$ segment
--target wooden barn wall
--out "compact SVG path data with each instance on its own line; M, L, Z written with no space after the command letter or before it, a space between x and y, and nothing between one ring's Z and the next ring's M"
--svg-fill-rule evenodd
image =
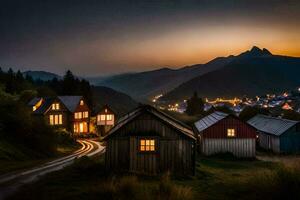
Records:
M271 150L276 153L280 153L280 140L278 136L276 136L260 132L259 135L259 146L267 150Z
M219 139L211 138L205 138L202 142L201 146L201 150L204 155L211 155L219 153L225 153L229 152L231 153L237 157L255 157L256 152L255 148L255 144L256 142L254 138L233 138L227 139L217 138Z
M105 161L106 167L108 170L127 171L129 168L129 138L127 137L115 137L107 141L107 146L105 154Z
M151 174L155 174L170 170L173 174L193 174L194 168L194 140L186 136L184 136L175 129L166 124L155 117L147 113L145 113L138 117L121 128L108 139L107 143L106 162L108 168L115 169L119 167L123 168L128 165L130 171L134 172ZM138 151L138 139L143 136L145 137L150 136L155 137L157 142L157 151L154 153L142 153ZM124 141L120 143L119 138L127 138L125 143ZM121 145L123 147L115 147ZM123 159L127 159L126 163ZM121 165L118 163L124 163ZM122 149L122 151L118 149Z
M280 150L281 152L292 153L299 153L300 151L300 133L298 129L294 126L285 133L280 136Z
M227 129L230 128L234 128L236 132L236 138L255 138L256 136L256 131L255 129L244 122L237 119L233 117L228 117L224 119L215 124L210 127L206 129L202 132L204 138L227 138Z

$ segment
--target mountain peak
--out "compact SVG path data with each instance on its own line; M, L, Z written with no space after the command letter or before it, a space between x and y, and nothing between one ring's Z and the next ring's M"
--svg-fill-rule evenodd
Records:
M254 46L250 49L252 50L249 50L239 55L242 56L248 56L252 57L265 56L269 56L273 54L268 50L266 48L260 49L259 47L255 46Z

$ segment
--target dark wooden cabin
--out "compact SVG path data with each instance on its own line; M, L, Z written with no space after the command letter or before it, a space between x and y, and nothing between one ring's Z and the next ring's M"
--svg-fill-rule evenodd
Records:
M233 115L228 114L220 112L215 112L201 119L195 123L195 128L198 134L198 139L199 149L202 154L207 155L211 155L221 153L231 153L237 157L255 157L256 151L256 130L252 127L246 123L240 120Z
M254 127L258 130L258 140L259 146L267 150L270 150L276 153L300 153L300 122L286 119L277 118L259 114L249 120L248 123Z
M196 139L194 136L193 131L189 127L151 106L145 105L139 107L135 110L122 117L118 122L109 132L104 138L106 142L105 162L107 170L120 171L128 171L130 172L154 175L169 171L175 175L193 175L195 167L195 145Z
M116 119L116 115L114 111L107 105L104 105L97 114L96 121L97 128L98 134L102 135L100 136L105 136L108 132L115 124Z

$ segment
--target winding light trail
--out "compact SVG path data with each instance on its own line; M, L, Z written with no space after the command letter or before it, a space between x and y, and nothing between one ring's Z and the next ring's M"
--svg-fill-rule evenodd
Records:
M32 181L37 180L41 176L49 173L55 171L57 171L73 163L75 159L79 158L83 156L87 156L89 157L105 151L105 148L98 142L91 140L77 140L83 146L78 150L73 153L73 154L51 161L37 167L27 170L20 172L15 173L11 173L0 176L0 200L4 199L14 192L21 186Z

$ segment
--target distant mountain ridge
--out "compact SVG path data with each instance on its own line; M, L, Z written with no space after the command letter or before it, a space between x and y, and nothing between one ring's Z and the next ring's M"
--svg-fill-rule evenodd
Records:
M166 95L161 99L169 100L174 99L181 99L189 97L194 91L198 91L201 96L209 97L230 96L253 95L268 92L282 91L291 87L297 87L300 83L295 76L299 71L299 58L274 55L267 49L254 46L253 48L236 56L231 55L227 57L218 57L205 64L198 64L177 69L163 68L157 70L135 73L118 75L100 81L95 85L103 85L128 94L137 99L141 100L149 98L162 93Z
M54 78L61 79L62 77L56 74L50 72L42 71L26 71L22 73L24 74L22 75L26 76L27 76L27 75L32 77L34 81L39 79L45 81L52 80Z
M115 76L102 80L94 84L103 86L110 87L114 89L125 93L137 99L142 100L146 99L150 97L161 93L165 93L177 87L182 83L191 79L195 77L218 69L229 63L231 61L231 57L219 57L205 64L200 64L189 66L184 67L179 69L161 68L161 69L143 72L127 74L123 74Z
M254 47L249 51L247 51L237 56L227 65L220 69L214 71L194 78L182 84L173 90L166 93L162 100L179 100L189 98L196 90L200 96L212 98L219 97L240 97L244 95L250 96L281 92L300 86L300 81L299 77L300 71L300 58L275 55L271 54L267 49L259 49L258 47Z

